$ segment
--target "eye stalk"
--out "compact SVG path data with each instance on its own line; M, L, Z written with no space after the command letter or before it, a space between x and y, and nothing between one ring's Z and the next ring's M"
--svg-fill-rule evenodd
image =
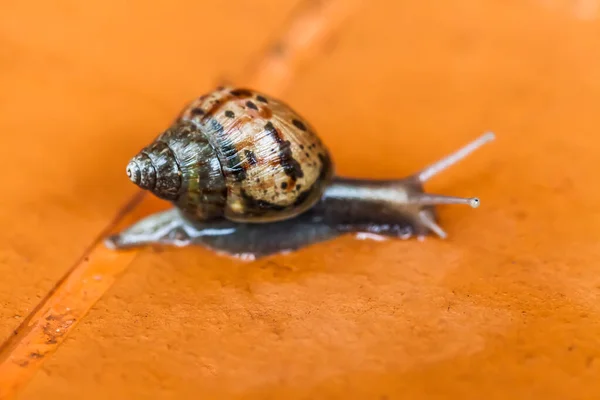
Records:
M494 140L496 135L492 132L487 132L469 143L453 153L426 167L416 174L419 181L423 183L460 161L481 147L485 144Z
M342 225L350 229L374 230L381 231L383 226L392 225L405 226L418 236L430 231L444 239L448 236L437 223L433 207L439 205L462 204L477 208L481 204L478 197L460 197L428 193L424 191L423 185L430 179L456 164L490 141L494 140L495 135L489 132L477 138L453 153L403 179L388 181L382 181L336 177L325 193L324 197L328 209L326 215L334 224ZM378 221L367 225L360 221Z
M494 140L496 135L492 132L487 132L469 143L453 153L424 168L413 176L418 182L422 184L462 160L485 144ZM464 204L469 205L473 208L479 207L480 201L478 197L468 198L420 193L412 199L413 204L426 205L459 204Z

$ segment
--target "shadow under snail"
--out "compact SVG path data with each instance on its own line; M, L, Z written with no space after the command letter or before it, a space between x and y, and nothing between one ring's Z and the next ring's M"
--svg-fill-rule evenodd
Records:
M170 126L131 160L127 167L127 175L134 184L173 204L172 208L146 217L123 231L107 238L105 242L108 247L118 249L155 244L182 246L201 245L223 254L249 259L295 250L348 233L365 234L402 238L422 237L433 232L444 239L447 235L438 224L434 206L444 204L464 204L477 207L480 200L424 193L423 183L495 138L493 133L484 134L452 154L405 178L389 180L355 179L336 175L331 156L311 125L289 106L280 100L252 90L227 87L220 87L189 103Z

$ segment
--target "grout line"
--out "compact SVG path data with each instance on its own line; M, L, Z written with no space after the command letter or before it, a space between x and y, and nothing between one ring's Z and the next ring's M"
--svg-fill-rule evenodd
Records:
M2 371L1 367L16 346L28 331L28 327L32 326L39 317L39 314L43 312L44 306L47 306L50 300L61 288L78 267L89 260L90 255L97 246L102 243L103 239L118 226L123 219L140 203L145 195L141 190L134 194L125 205L120 209L112 220L84 251L82 255L66 273L61 277L40 302L21 323L17 329L13 332L13 335L0 345L0 371ZM1 378L2 374L0 373L0 384L2 382Z
M104 247L103 240L106 235L115 229L133 222L133 217L130 213L142 200L146 193L139 191L119 211L111 222L93 242L74 265L57 283L21 324L13 336L0 346L0 400L13 395L29 380L42 364L57 348L67 335L110 287L119 275L136 256L137 252L122 253L118 254Z
M357 13L362 0L306 0L301 2L282 31L278 33L277 38L261 53L259 58L244 71L244 76L249 77L240 81L255 89L274 95L281 93L289 86L298 72L303 70L308 62L315 59L336 33L351 16Z
M0 346L0 400L16 395L17 391L27 383L47 358L51 356L66 337L85 316L98 300L104 295L140 252L136 249L116 252L105 247L103 240L109 233L133 224L135 216L131 211L141 203L145 192L138 191L119 211L108 225L84 252L82 256L20 325L13 336ZM242 75L238 82L274 95L284 91L298 71L318 55L320 50L340 27L342 22L352 15L360 1L356 0L303 0L284 26L277 38Z

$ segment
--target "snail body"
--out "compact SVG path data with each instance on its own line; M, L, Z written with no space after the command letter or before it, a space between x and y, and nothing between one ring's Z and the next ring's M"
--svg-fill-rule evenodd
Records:
M246 254L252 258L295 249L348 232L369 233L406 238L434 233L441 237L447 236L436 222L434 206L440 204L468 204L474 207L479 205L479 199L426 194L423 190L423 183L494 138L492 133L484 134L455 153L408 177L388 181L346 178L335 175L331 154L310 124L288 105L279 100L259 92L241 88L221 87L194 100L185 107L169 127L131 159L127 167L127 175L134 184L173 204L173 209L149 216L120 233L109 237L106 242L112 249L159 243L179 245L200 244L231 255Z

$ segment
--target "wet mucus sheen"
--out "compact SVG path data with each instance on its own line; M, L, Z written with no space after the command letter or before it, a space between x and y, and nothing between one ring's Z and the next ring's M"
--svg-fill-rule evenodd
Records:
M310 125L288 106L278 100L250 90L225 87L198 98L184 109L173 126L156 141L164 142L171 151L174 164L179 170L179 185L174 177L170 182L179 189L171 189L170 193L178 192L172 200L189 218L202 220L222 216L234 221L247 222L266 222L287 219L307 210L319 200L333 176L333 168L329 153Z

